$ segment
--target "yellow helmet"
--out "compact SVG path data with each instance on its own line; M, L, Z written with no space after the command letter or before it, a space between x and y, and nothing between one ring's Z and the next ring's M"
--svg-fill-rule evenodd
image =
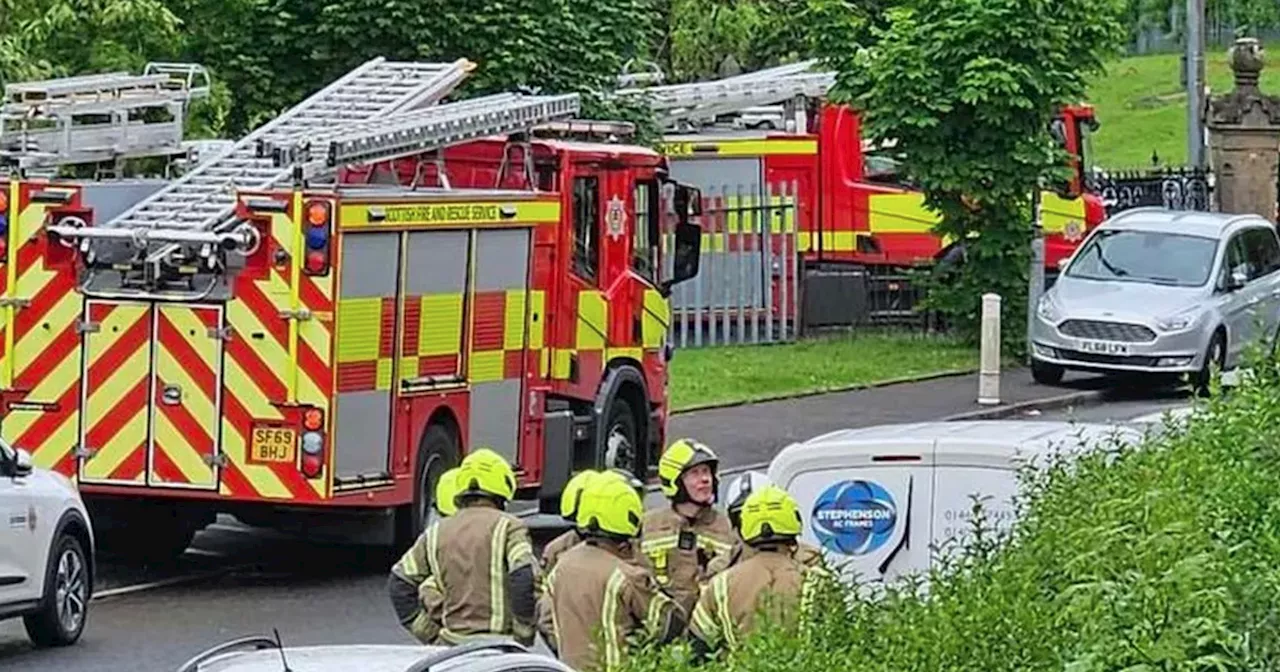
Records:
M630 485L637 493L643 502L645 489L645 484L628 470L618 467L614 467L602 473L622 480Z
M799 535L802 529L801 517L796 501L784 490L774 485L769 485L751 493L744 503L741 514L741 537L746 543L751 543L793 538Z
M435 506L442 516L452 516L458 510L455 499L458 493L458 482L457 477L461 467L455 467L445 471L439 478L435 490Z
M718 457L709 447L693 439L683 438L672 443L663 454L659 462L658 473L662 492L668 497L676 501L687 501L688 494L685 490L681 478L688 469L701 464L707 464L713 473L713 492L719 492L718 471Z
M457 477L458 495L482 495L496 498L506 502L514 497L516 484L514 472L505 459L489 448L480 448L471 452L462 460Z
M584 489L601 473L588 469L577 473L567 482L561 496L560 505L560 513L562 517L570 521L576 520L577 513Z
M583 491L577 518L577 526L589 534L601 534L608 536L631 539L638 534L643 514L643 504L640 497L628 482L620 478L608 476L592 480Z

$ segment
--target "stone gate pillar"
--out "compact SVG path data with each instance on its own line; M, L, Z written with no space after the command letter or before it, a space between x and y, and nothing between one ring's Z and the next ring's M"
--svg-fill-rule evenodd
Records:
M1225 94L1212 97L1208 104L1207 123L1213 168L1216 180L1215 188L1219 210L1228 213L1256 213L1275 223L1277 219L1277 171L1280 164L1280 97L1264 94L1258 87L1259 76L1264 64L1264 54L1260 42L1254 38L1239 38L1229 50L1229 62L1234 74L1234 88Z

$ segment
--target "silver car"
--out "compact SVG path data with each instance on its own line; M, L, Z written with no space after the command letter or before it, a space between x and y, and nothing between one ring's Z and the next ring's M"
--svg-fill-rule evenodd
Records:
M1211 363L1224 370L1236 367L1248 343L1261 339L1274 345L1280 301L1280 246L1274 225L1258 216L1141 208L1121 212L1095 229L1066 264L1056 283L1040 298L1031 330L1033 378L1043 384L1057 384L1067 369L1100 372L1187 373L1200 391L1208 385Z
M286 669L293 672L575 672L572 668L553 658L532 651L512 640L487 638L452 647L410 645L333 645L282 647L277 638L255 636L238 639L214 647L194 657L178 668L178 672L280 672Z

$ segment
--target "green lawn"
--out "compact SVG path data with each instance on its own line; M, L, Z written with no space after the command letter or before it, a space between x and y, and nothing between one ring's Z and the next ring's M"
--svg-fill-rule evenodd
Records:
M1093 141L1095 163L1106 169L1149 167L1154 149L1163 165L1178 165L1186 162L1186 96L1180 85L1180 56L1175 53L1124 58L1109 64L1106 75L1094 83L1089 92L1089 102L1094 103L1101 126ZM1206 72L1211 96L1226 91L1233 85L1225 48L1210 48L1206 54ZM1280 94L1280 64L1273 62L1264 68L1260 85L1265 92Z
M756 400L780 395L821 391L946 371L976 370L978 359L977 351L945 338L912 334L873 334L861 333L778 345L678 349L671 363L671 390L673 409L678 410L709 404Z

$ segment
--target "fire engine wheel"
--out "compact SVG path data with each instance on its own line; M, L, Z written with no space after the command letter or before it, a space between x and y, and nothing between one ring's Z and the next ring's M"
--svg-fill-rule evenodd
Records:
M419 454L415 482L415 490L411 526L399 540L397 545L406 548L423 532L436 514L433 507L435 487L441 475L457 463L459 451L457 436L444 424L437 423L429 426L424 434Z
M618 468L625 469L635 474L640 474L638 460L639 433L635 415L631 406L625 399L616 398L612 401L605 425L604 460L604 468Z

